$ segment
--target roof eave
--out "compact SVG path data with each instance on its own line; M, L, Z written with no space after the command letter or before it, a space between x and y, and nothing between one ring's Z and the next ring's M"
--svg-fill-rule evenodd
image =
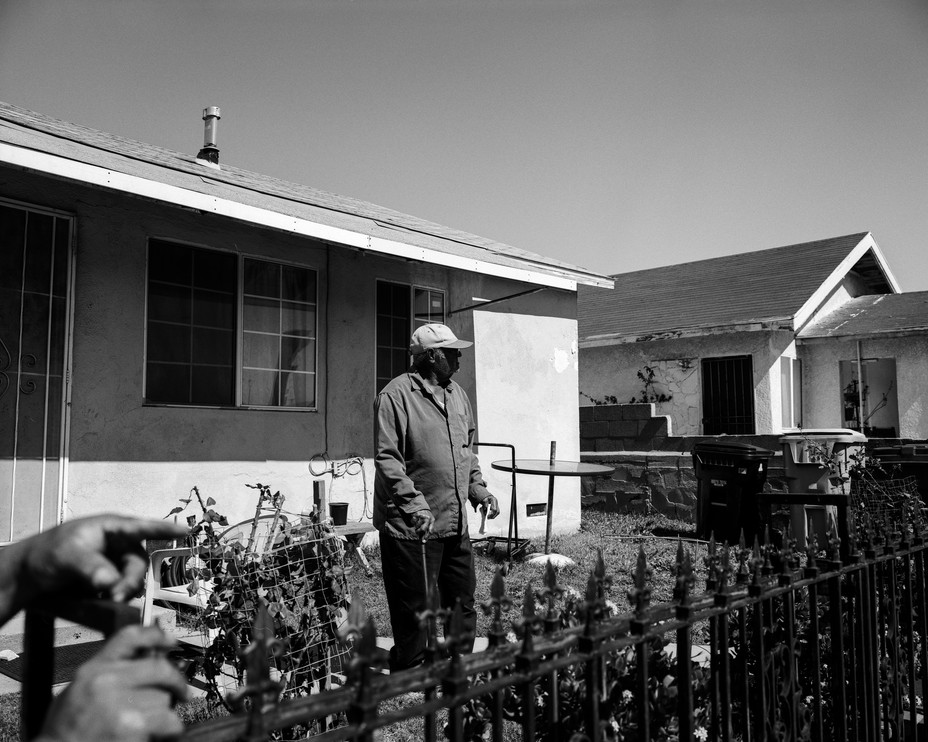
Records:
M514 265L462 257L451 252L444 252L296 217L269 209L251 206L230 199L220 198L154 180L109 169L36 150L0 142L0 163L26 170L217 215L259 226L296 234L351 248L554 288L576 292L578 284L609 288L614 288L614 280L609 276L551 266L539 271L534 265L519 266L519 258L509 258Z
M867 332L863 332L806 336L799 335L796 340L800 344L806 344L819 343L831 340L847 341L862 340L876 338L886 338L909 337L915 335L928 335L928 325L886 330L875 330Z
M781 331L794 331L794 325L791 317L783 317L722 325L709 325L663 330L650 333L641 333L623 334L619 333L589 336L580 340L579 348L588 348L644 342L648 342L686 338L693 338L742 332Z

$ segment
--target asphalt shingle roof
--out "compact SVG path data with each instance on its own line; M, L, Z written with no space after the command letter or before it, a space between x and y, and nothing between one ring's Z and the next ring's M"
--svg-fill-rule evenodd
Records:
M854 298L828 314L807 325L797 336L802 339L883 335L928 332L928 291L896 294L870 295Z
M255 207L305 220L465 258L569 278L575 281L601 285L607 280L605 275L462 231L447 227L370 203L240 169L223 162L220 169L206 168L196 160L195 153L185 154L56 119L0 101L0 141L17 146Z
M868 233L864 232L839 237L615 275L614 291L582 286L578 296L578 316L580 341L602 335L637 336L702 327L718 327L758 322L792 319L805 303Z

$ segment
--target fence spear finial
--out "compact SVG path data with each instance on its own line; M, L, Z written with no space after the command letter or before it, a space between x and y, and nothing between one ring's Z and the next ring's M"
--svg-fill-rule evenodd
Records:
M547 634L559 629L560 622L555 601L563 595L565 589L557 582L557 571L552 562L548 561L545 568L544 583L543 587L535 593L537 599L541 602L546 603L546 611L544 621L544 629Z
M647 562L647 558L644 549L643 545L641 545L638 552L636 568L634 578L634 586L628 593L628 598L635 611L636 617L641 618L646 611L650 603L651 591L650 582L653 573Z
M487 632L489 645L493 647L506 643L506 634L502 621L502 612L510 609L513 604L506 591L505 580L502 568L497 568L496 572L490 586L490 598L486 601L479 603L485 615L490 616L490 625Z
M522 652L527 655L533 651L533 633L540 621L536 613L535 604L535 592L531 582L526 585L523 596L521 616L522 617L513 622L513 627L522 640Z
M688 551L684 550L682 540L679 540L678 545L676 564L676 573L675 582L673 590L673 599L681 609L689 605L691 592L695 583L695 575L691 555Z

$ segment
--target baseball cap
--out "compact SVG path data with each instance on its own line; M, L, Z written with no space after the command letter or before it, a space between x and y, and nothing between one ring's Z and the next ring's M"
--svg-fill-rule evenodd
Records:
M413 332L409 349L411 354L415 355L433 348L454 348L459 349L471 347L474 343L467 341L459 340L447 326L442 324L433 323L420 326Z

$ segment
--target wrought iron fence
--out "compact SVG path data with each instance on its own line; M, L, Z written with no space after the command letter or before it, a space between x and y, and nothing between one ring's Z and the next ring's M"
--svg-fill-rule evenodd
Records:
M795 551L756 544L752 548L711 545L705 565L705 589L696 593L696 568L682 543L678 550L674 599L669 603L651 604L647 559L641 550L628 615L612 615L604 598L610 581L602 560L591 574L583 600L564 595L551 568L540 591L526 590L514 628L519 640L510 643L502 618L508 599L502 574L497 574L485 610L491 617L488 650L463 657L457 650L461 632L455 616L432 610L423 615L424 622L444 621L445 633L423 667L389 676L378 674L374 627L357 601L353 604L347 633L355 644L343 687L312 697L277 703L265 684L245 691L253 700L243 714L202 723L187 730L184 740L267 740L275 729L296 729L301 738L320 740L374 740L377 731L412 717L424 718L424 739L436 740L441 717L444 737L451 740L689 740L895 740L920 738L924 675L928 662L928 582L926 578L927 533L918 521L901 524L869 521L861 525L842 559L836 530L822 550ZM383 712L383 703L415 691L422 697L405 707Z
M186 742L265 739L376 740L382 730L415 717L422 719L424 739L577 742L605 740L896 740L925 738L922 701L928 656L928 532L918 517L902 523L867 519L865 512L842 549L835 527L827 544L798 553L788 537L782 550L768 545L710 546L697 592L697 566L681 542L678 548L673 600L652 605L646 556L640 551L628 614L616 615L605 599L611 581L601 558L589 577L583 598L561 591L554 568L548 569L541 589L526 588L511 642L502 617L511 603L502 573L497 573L484 609L490 617L489 649L462 657L460 616L433 608L421 616L428 626L444 625L443 639L435 636L426 665L391 675L381 674L374 627L359 601L353 601L344 637L354 645L342 686L312 696L281 701L267 671L272 647L253 642L248 684L241 690L241 712L190 726L183 737ZM258 625L256 635L269 634Z

